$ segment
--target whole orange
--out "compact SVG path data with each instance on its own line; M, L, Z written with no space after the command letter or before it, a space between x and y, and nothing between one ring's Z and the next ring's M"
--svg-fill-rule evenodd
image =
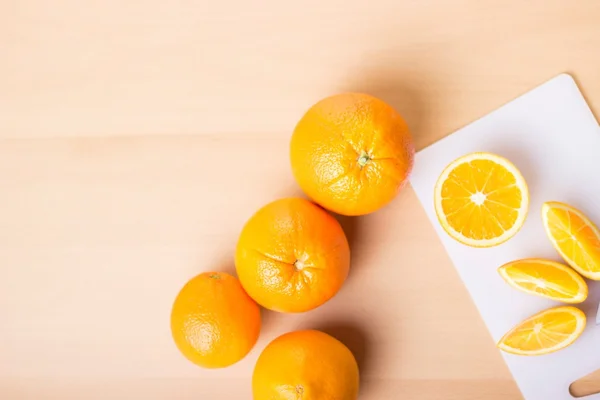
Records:
M236 248L235 263L240 281L247 293L262 306L271 310L283 312L304 312L320 306L336 294L348 275L350 260L350 252L348 242L342 228L336 219L318 206L306 200L298 198L288 198L275 201L263 207L252 216L243 228Z
M370 95L358 93L344 93L325 98L311 107L297 124L291 139L291 164L294 176L302 189L315 202L336 213L346 215L363 215L376 211L390 202L406 182L412 169L414 156L414 144L406 122L392 107L383 101Z
M315 330L306 330L287 333L272 341L263 351L257 361L252 378L253 394L254 400L320 399L325 400L354 400L358 398L359 382L359 372L357 363L351 351L343 344L329 335Z
M178 348L184 356L195 364L207 368L222 368L233 364L245 357L255 344L259 335L261 322L259 306L244 291L238 279L226 273L218 272L205 272L193 278L181 289L174 302L171 314L171 329L173 338Z

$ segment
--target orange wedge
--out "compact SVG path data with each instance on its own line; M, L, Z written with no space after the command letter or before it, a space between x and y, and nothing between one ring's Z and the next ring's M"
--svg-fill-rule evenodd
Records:
M574 269L582 275L593 280L600 280L600 233L594 224L580 211L566 204L557 202L548 202L543 205L542 210L543 223L547 234L553 245L566 262Z
M522 226L527 214L529 199L526 182L516 167L507 159L491 153L472 153L459 158L446 167L438 179L434 191L434 200L436 213L443 228L452 238L464 244L475 247L490 247L503 243L515 235Z
M502 337L497 346L502 350L509 353L528 356L548 354L562 349L572 344L580 336L584 329L586 324L586 315L580 310L572 306L563 306L546 310L532 316L519 324Z
M588 292L588 287L584 279L575 271L571 268L563 264L548 260L540 259L523 259L508 263L500 267L498 271L502 278L511 286L526 293L566 303L581 303L587 298Z

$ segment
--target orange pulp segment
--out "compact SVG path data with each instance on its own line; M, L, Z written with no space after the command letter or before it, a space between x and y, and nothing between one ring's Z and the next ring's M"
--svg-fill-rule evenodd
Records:
M580 211L569 205L558 202L546 202L542 208L542 214L545 230L554 247L568 264L582 275L593 280L600 280L600 233L595 225Z
M472 153L459 158L446 167L438 179L434 192L435 211L443 228L451 237L464 244L475 247L490 247L503 243L516 234L523 224L527 214L529 199L526 182L516 167L507 159L491 153Z
M502 350L509 353L528 356L548 354L562 349L572 344L580 336L584 329L586 324L586 317L584 313L576 307L570 306L562 306L543 311L532 316L519 324L503 336L498 343L498 347Z
M575 271L571 268L563 264L549 260L539 259L523 259L508 263L500 267L498 271L502 278L511 286L526 293L566 303L581 303L587 298L588 292L588 287L584 279Z

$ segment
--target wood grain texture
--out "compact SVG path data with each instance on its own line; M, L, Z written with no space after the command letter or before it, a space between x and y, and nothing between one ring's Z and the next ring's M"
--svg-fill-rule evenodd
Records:
M0 0L0 184L3 189L0 211L0 316L0 397L8 399L221 399L249 399L251 369L261 349L277 335L296 328L320 328L340 338L356 353L362 372L361 399L403 398L420 400L519 399L520 394L410 187L388 207L370 216L342 220L352 245L353 262L350 278L338 296L321 308L299 316L265 312L261 340L247 358L227 370L206 371L193 367L178 354L169 336L168 317L175 294L187 278L207 269L233 270L233 249L242 224L258 207L280 196L301 195L291 175L288 160L289 134L305 109L323 96L346 90L366 91L384 98L405 115L420 149L561 72L573 73L594 110L600 109L599 1L483 1L308 0L303 2L230 0L221 2L153 1Z

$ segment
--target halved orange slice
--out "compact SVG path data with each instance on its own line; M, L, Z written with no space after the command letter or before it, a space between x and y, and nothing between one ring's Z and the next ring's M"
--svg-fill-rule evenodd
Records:
M509 353L528 356L548 354L562 349L572 344L582 333L586 325L586 317L584 313L576 307L570 306L563 306L549 309L534 315L519 324L502 337L497 346L502 350Z
M600 280L600 233L595 225L580 211L569 205L558 202L548 202L543 205L542 210L543 223L547 234L553 245L566 262L583 276L593 280Z
M451 237L464 244L475 247L490 247L503 243L515 235L522 226L527 214L529 199L526 182L516 167L507 159L491 153L472 153L459 158L446 167L438 179L434 192L434 200L436 213L443 228Z
M587 298L588 292L588 287L584 279L573 269L563 264L548 260L531 258L519 260L508 263L500 267L498 271L502 278L511 286L526 293L566 303L581 303Z

